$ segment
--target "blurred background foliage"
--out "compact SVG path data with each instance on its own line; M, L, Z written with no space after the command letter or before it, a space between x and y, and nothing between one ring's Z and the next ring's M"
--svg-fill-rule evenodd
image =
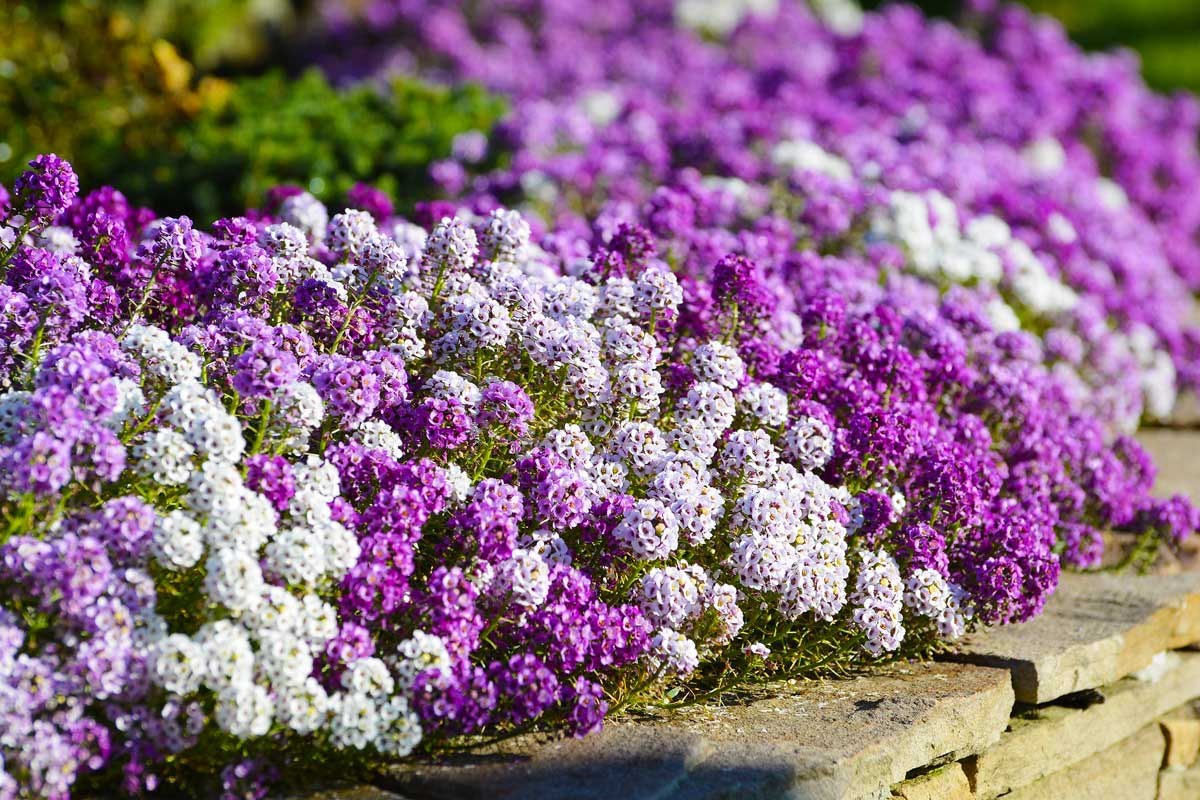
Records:
M333 88L315 69L293 79L278 71L259 77L237 79L224 103L204 109L176 131L167 147L137 150L118 163L88 165L84 172L96 181L110 183L158 210L177 208L206 219L235 214L249 206L258 205L267 189L283 183L297 183L324 200L341 199L354 183L362 180L386 191L402 210L435 192L427 176L430 162L447 157L456 134L472 130L489 131L505 110L505 103L476 86L440 87L401 77L384 86L364 85L342 90Z
M335 199L356 181L374 182L393 195L402 210L414 199L433 193L426 165L447 156L454 135L471 129L487 132L504 112L504 102L476 87L445 89L409 80L337 90L314 72L287 79L279 67L304 62L313 12L307 0L0 0L0 181L10 182L35 153L54 151L74 162L88 188L107 183L120 186L135 203L150 204L163 213L188 213L206 221L258 203L267 187L284 182L300 183L325 200ZM1200 90L1200 0L1024 0L1031 8L1058 17L1076 40L1087 48L1131 47L1142 56L1146 78L1155 88ZM961 0L918 0L925 11L953 18L961 10Z
M1200 92L1200 0L1027 0L1026 4L1038 11L1057 17L1076 41L1088 49L1107 49L1115 47L1127 47L1139 53L1147 83L1162 90L1186 89Z
M505 111L505 102L475 86L444 88L409 79L337 90L315 71L291 79L278 69L256 75L280 52L297 16L289 0L0 0L0 181L10 182L36 153L53 151L73 162L86 188L107 184L118 186L134 203L150 205L163 214L187 213L205 221L259 204L266 189L281 183L300 183L324 200L334 200L357 181L372 183L389 192L401 208L434 192L426 174L429 163L447 157L455 134L472 130L488 132Z
M1161 91L1187 90L1200 92L1200 0L1016 0L1034 11L1056 17L1075 41L1086 49L1103 50L1126 48L1135 51L1141 58L1144 76L1148 84ZM961 0L913 0L915 4L927 13L952 18L957 17L966 3ZM891 0L862 0L863 7L876 8Z

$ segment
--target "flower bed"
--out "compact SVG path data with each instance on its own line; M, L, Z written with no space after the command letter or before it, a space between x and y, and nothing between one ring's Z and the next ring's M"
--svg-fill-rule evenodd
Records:
M595 216L621 218L649 203L685 214L673 191L695 171L731 190L748 213L793 228L795 239L833 253L865 237L899 248L894 267L941 287L976 284L992 292L991 318L996 327L1028 329L1042 339L1047 365L1080 384L1072 391L1101 416L1132 428L1144 411L1153 417L1169 413L1177 385L1192 388L1200 375L1200 333L1193 323L1190 291L1200 282L1200 206L1192 189L1200 175L1200 115L1191 96L1161 97L1147 91L1128 55L1083 54L1053 22L1017 8L986 2L963 30L900 5L865 15L843 2L815 2L823 17L798 0L724 5L685 0L589 4L518 0L478 7L440 0L418 3L375 0L360 20L344 0L322 2L335 46L314 50L341 77L409 67L434 78L473 79L513 96L515 108L499 140L514 149L511 167L471 180L471 154L437 165L433 173L449 190L513 201L522 196L559 225Z
M862 67L905 25L921 27L906 11L870 18L859 35L841 32L786 4L772 26L750 17L719 45L655 5L633 17L597 17L580 42L563 33L580 20L557 6L538 7L547 40L530 51L553 67L528 86L487 69L496 87L514 92L512 168L467 174L493 147L482 135L456 136L456 161L434 165L441 184L463 200L418 203L410 219L382 191L356 185L343 212L294 186L267 192L264 207L197 229L189 219L134 208L117 189L78 194L78 177L62 158L38 156L0 201L0 795L67 796L78 780L86 790L259 796L278 777L353 770L530 729L584 735L631 705L694 703L773 679L836 674L899 656L929 656L968 630L1032 619L1057 587L1061 569L1097 567L1112 530L1137 540L1128 563L1146 564L1161 546L1176 546L1198 526L1197 510L1149 495L1155 468L1136 440L1118 432L1151 404L1167 404L1174 365L1187 377L1190 334L1183 329L1185 262L1145 197L1106 207L1116 194L1080 132L1065 120L1051 134L1080 136L1052 175L1029 122L1005 135L927 99L929 122L909 130ZM457 12L431 6L418 55L468 48ZM943 61L901 49L915 97L935 74L961 100ZM949 62L994 59L943 26L930 29ZM654 54L633 74L596 47ZM999 17L1014 46L1035 34L1022 17ZM529 217L499 205L497 195L528 200ZM506 24L499 57L524 39Z
M830 285L870 260L809 255L812 294L795 293L784 271L763 271L741 255L720 258L709 280L698 260L721 240L722 206L710 208L712 229L657 236L632 222L596 242L562 231L535 247L520 215L499 209L469 222L422 209L431 229L353 209L333 216L308 194L279 191L271 208L197 232L186 218L152 219L106 188L75 201L76 177L65 162L45 155L13 187L4 251L4 545L7 778L48 796L67 792L75 772L121 767L127 791L224 769L227 792L268 779L273 765L313 752L349 760L437 749L458 736L547 725L579 734L598 728L607 712L630 703L678 701L770 677L830 673L883 656L922 653L971 626L1024 619L1038 612L1057 580L1060 553L1086 562L1105 527L1133 526L1149 544L1187 534L1194 514L1185 500L1150 500L1151 467L1130 438L1106 447L1101 423L1079 412L1030 356L1027 336L994 333L969 293L891 295L850 306Z

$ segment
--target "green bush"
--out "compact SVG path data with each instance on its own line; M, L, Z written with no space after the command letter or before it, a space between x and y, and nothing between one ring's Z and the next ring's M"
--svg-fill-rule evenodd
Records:
M343 91L332 86L315 70L294 79L278 73L235 81L225 103L204 109L174 132L169 145L120 154L81 166L84 181L116 184L131 197L166 213L188 213L203 219L235 213L261 202L265 190L282 183L299 183L324 201L338 198L357 181L369 182L388 192L402 209L418 198L429 197L428 164L449 155L454 136L469 129L488 132L505 110L505 103L476 86L440 87L402 78L382 87L362 85Z
M168 140L166 132L185 121L206 104L219 101L226 88L223 82L211 79L195 83L191 66L167 41L153 38L127 14L95 3L47 2L0 2L0 179L12 180L36 153L52 151L84 166L95 163L99 155L120 150L152 149Z
M60 0L0 2L0 181L10 183L36 153L55 152L73 162L85 187L116 185L135 203L152 206L161 213L186 213L205 221L259 204L266 190L280 183L299 183L324 200L337 200L356 181L370 182L389 192L402 209L417 198L433 195L426 173L431 162L448 156L454 136L469 129L489 132L506 107L501 100L474 86L444 88L409 80L337 90L315 71L293 79L279 72L255 77L199 77L187 55L232 69L238 37L216 36L212 29L237 22L252 7L261 10L280 0L248 4L226 0L183 0L163 11L165 0ZM266 37L269 25L244 26Z

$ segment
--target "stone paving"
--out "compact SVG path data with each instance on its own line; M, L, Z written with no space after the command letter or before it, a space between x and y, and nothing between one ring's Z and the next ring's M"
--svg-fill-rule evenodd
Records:
M952 800L1110 798L1179 800L1200 798L1200 650L1200 584L1200 571L1185 570L1173 575L1068 574L1042 616L1027 624L975 634L944 662L896 664L849 680L790 682L766 699L721 707L705 706L610 723L602 733L579 741L530 736L440 763L404 764L378 776L376 784L301 796L306 800L518 800L703 800L787 798L791 800ZM1161 466L1157 492L1186 492L1200 501L1200 434L1171 430L1138 434Z

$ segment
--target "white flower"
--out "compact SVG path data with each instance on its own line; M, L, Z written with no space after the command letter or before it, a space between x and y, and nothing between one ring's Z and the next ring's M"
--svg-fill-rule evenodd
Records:
M281 203L278 214L281 221L290 225L304 233L310 240L319 241L325 238L329 218L327 209L320 201L311 194L304 192L287 198Z
M778 455L769 435L761 429L739 430L731 434L721 451L720 464L722 471L730 475L739 475L743 481L749 484L764 484L772 479L778 466Z
M851 599L856 606L853 616L855 623L866 635L864 649L874 657L898 649L905 634L902 619L904 587L898 566L893 558L883 550L876 552L860 551L862 563L856 582L855 591Z
M365 247L378 233L374 219L369 212L357 209L346 209L329 220L325 237L325 243L330 249L344 260L356 261L362 254Z
M325 725L327 716L328 696L325 690L315 678L307 677L302 683L283 686L277 689L275 708L277 722L302 735L313 733Z
M322 576L326 568L324 537L315 529L305 526L293 526L280 531L266 547L265 556L265 564L273 572L290 584L314 585Z
M735 348L717 341L711 341L696 348L693 354L692 367L698 381L711 381L731 390L737 389L746 378L745 366Z
M419 717L410 709L406 700L402 697L394 697L380 705L381 728L372 743L376 750L385 755L396 757L408 756L422 740L422 734Z
M699 614L703 609L701 588L705 579L702 570L698 571L700 579L689 570L671 566L651 569L642 577L638 605L652 623L662 627L679 628L687 620Z
M497 567L495 581L492 588L501 593L510 601L526 608L536 608L544 604L550 585L550 567L540 555L531 551L515 549L510 557L501 562Z
M376 701L370 697L356 693L351 692L336 694L330 697L328 705L330 717L330 739L335 746L345 748L364 749L378 738L379 732L379 711Z
M828 152L812 141L800 139L791 139L778 142L771 150L771 161L778 167L788 170L815 172L839 180L845 181L853 178L853 172L848 162L841 158Z
M812 471L822 469L833 455L833 434L826 423L816 417L802 416L795 419L785 433L782 442L784 455L802 469Z
M246 629L236 623L225 619L203 625L195 638L204 648L206 664L204 683L211 689L218 690L229 685L250 682L254 671L254 655Z
M191 460L196 451L184 435L173 428L164 427L148 432L140 437L132 449L136 468L139 473L164 486L176 486L187 482L193 469Z
M419 629L414 631L412 637L400 643L397 649L396 676L399 686L405 690L410 689L419 674L428 670L435 670L444 676L448 676L452 665L451 658L443 639L435 635L425 633Z
M203 555L204 545L200 525L184 511L178 509L156 518L153 533L153 552L160 565L172 570L188 569L194 566Z
M236 613L250 610L256 606L264 592L264 583L259 563L253 556L239 549L224 548L213 551L206 560L205 590L212 602L222 605Z
M233 736L244 739L254 737L265 736L270 730L274 707L267 690L263 687L251 682L241 682L223 688L218 692L215 716L216 723L220 729Z
M523 257L530 241L531 230L528 224L516 210L495 209L488 215L480 242L485 253L494 261L506 260L517 261Z
M341 681L343 687L353 694L363 695L373 697L390 695L394 689L394 680L383 661L373 657L365 657L352 662L342 676Z
M678 547L678 524L673 511L659 500L651 499L638 500L624 515L613 531L614 537L633 554L639 558L651 560L664 559Z
M423 272L437 276L442 269L449 273L466 271L472 266L478 253L477 237L473 229L463 221L456 218L443 218L434 228L427 238L423 255Z
M302 635L305 622L304 617L305 611L298 600L285 587L269 585L263 595L251 611L243 615L241 621L252 633L260 639L272 634Z
M404 449L401 437L385 421L372 419L364 422L354 431L354 438L367 448L372 449L382 450L395 459L399 460L403 457Z
M205 650L200 644L183 634L175 633L158 642L154 649L151 671L152 680L167 691L182 696L191 694L198 690L205 677L207 659Z
M779 591L796 556L796 550L784 539L758 533L748 533L740 536L732 541L731 552L725 564L742 585L749 589L764 591Z
M315 648L321 648L330 640L336 636L338 629L338 621L335 609L329 604L312 594L307 594L302 598L303 612L301 634L310 645Z
M302 684L313 670L313 658L311 650L305 641L298 637L285 632L266 632L259 640L257 664L265 677L275 688Z
M27 391L15 390L0 393L0 444L8 444L12 442L19 429L22 411L27 407L32 394Z
M172 340L167 332L155 326L132 325L121 340L122 348L136 357L141 362L145 375L153 378L168 386L188 382L198 381L201 375L201 362L198 356L182 345Z
M651 641L649 659L655 669L682 676L688 675L699 666L699 656L695 642L680 632L668 628L664 628L657 632Z
M787 421L788 404L786 392L767 383L754 382L746 385L738 395L738 404L741 411L751 419L752 424L773 428L783 425Z

